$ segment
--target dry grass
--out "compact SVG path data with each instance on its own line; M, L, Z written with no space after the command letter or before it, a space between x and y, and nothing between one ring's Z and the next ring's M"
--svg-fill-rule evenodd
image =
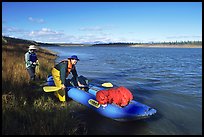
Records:
M47 94L42 91L42 87L40 85L46 81L47 77L50 73L53 66L56 55L50 53L44 49L40 48L37 52L40 64L40 71L37 75L37 82L35 83L35 87L29 85L29 76L27 71L25 67L24 55L27 51L29 45L23 44L11 44L7 45L2 45L2 121L2 134L5 135L68 135L87 134L86 124L78 118L72 116L70 112L73 111L67 106L71 104L66 102L64 107L60 106L63 105L53 96Z
M21 89L25 86L28 85L29 80L29 76L27 71L25 67L24 55L27 51L27 49L28 45L5 45L3 46L2 47L2 86L3 84L2 90L3 92L7 92L13 90ZM42 51L39 51L39 53L37 53L39 59L40 65L40 71L37 75L37 76L40 80L44 79L45 80L47 76L54 64L54 59L57 57L54 55L46 54Z

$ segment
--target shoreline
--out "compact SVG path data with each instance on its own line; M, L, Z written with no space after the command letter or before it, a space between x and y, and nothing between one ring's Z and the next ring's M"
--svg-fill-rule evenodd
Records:
M74 45L71 44L67 45L53 45L51 46L67 47L128 47L143 48L202 48L202 45L198 45L186 44L182 45L178 44L173 45L172 43L172 45L166 44L131 44L133 45L129 44L131 45L121 44L122 45L118 44L100 44L96 45L90 44L78 44ZM41 45L40 47L46 49L46 46L45 45ZM57 54L55 53L53 52L53 54Z
M131 45L128 47L137 47L150 48L148 47L153 48L202 48L202 44L201 46L199 45Z
M50 50L45 47L41 46L38 47L46 51L47 55L48 53L53 55L55 56L58 56L58 53Z

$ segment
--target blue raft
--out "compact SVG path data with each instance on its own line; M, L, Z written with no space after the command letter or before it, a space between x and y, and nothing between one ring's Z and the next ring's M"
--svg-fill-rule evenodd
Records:
M96 93L100 90L102 90L106 88L96 86L89 84L89 88L87 92L76 87L67 87L66 89L68 97L69 97L75 101L84 105L98 113L108 118L119 121L129 121L147 118L155 114L156 112L156 110L144 104L138 102L134 100L131 101L127 106L123 107L118 106L114 104L107 104L107 106L105 107L99 104L98 103L96 99ZM54 83L52 77L53 76L49 77L48 78L48 85L50 86L54 85Z

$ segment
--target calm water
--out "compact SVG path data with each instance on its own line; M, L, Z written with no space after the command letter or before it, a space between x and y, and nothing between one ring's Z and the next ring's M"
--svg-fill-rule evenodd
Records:
M49 49L58 52L59 57L57 61L68 57L69 55L76 54L80 59L77 65L78 75L82 75L93 81L97 80L105 82L110 82L118 86L124 86L132 92L135 100L148 105L156 109L157 109L157 114L153 117L143 120L128 122L118 122L108 119L88 110L84 111L83 114L88 125L88 134L116 134L139 135L139 134L146 135L182 135L184 134L189 135L198 135L202 134L202 49L200 48L191 49L185 48L144 48L122 47L46 47Z

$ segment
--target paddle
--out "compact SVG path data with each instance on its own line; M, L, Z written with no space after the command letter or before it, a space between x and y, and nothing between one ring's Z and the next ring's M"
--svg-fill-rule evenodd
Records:
M45 92L52 92L57 91L61 89L60 87L52 86L44 86L43 89Z
M52 92L57 91L61 89L60 87L52 86L44 86L43 89L45 92ZM106 83L103 83L102 86L105 87L113 87L112 83L108 83L110 82ZM85 86L83 87L78 87L81 88L86 88L89 86Z
M112 83L108 82L109 83L103 83L102 86L105 87L113 87Z

